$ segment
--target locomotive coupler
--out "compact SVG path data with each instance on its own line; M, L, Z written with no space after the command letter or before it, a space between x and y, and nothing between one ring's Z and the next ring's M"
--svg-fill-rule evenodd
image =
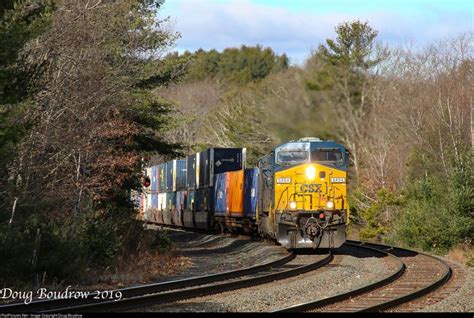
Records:
M313 240L317 237L321 236L322 235L322 231L321 227L318 223L318 220L312 216L308 218L303 228L304 233L308 236L309 236L311 240Z

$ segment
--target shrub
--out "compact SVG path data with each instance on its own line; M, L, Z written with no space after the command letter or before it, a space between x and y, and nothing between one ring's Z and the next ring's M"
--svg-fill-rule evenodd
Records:
M468 166L457 166L452 172L448 178L437 176L432 176L414 182L405 188L402 209L395 219L394 225L389 240L413 247L417 247L438 252L445 252L457 244L462 242L467 238L474 236L474 216L473 212L474 204L474 182L472 176L472 168Z
M388 230L389 228L391 211L398 205L398 200L395 194L384 188L376 192L374 198L368 196L363 189L356 190L351 196L351 220L360 227L359 235L361 239L381 239Z

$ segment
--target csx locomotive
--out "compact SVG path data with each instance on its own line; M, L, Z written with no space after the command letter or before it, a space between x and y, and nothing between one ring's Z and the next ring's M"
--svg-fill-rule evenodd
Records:
M274 239L283 246L289 249L308 248L338 248L345 242L346 225L349 221L349 207L347 197L347 180L348 152L344 146L333 141L323 141L317 138L308 137L280 145L258 161L257 167L245 168L245 148L212 148L181 160L175 160L148 168L146 174L151 181L150 186L140 195L136 192L133 199L140 208L142 217L148 222L186 228L225 231L243 230Z

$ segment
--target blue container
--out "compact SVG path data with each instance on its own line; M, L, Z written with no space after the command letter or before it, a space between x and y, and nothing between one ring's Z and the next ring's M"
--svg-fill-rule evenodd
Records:
M209 187L213 187L213 183L216 174L231 171L241 170L245 168L246 152L246 148L210 148L197 154L199 157L199 176L198 185L198 189Z
M151 193L151 207L157 209L158 207L158 193Z
M207 188L196 191L195 203L196 211L213 211L214 209L214 188Z
M199 154L194 154L187 157L186 158L187 163L186 166L186 175L187 173L186 182L186 186L187 190L195 190L196 188L196 170L197 164L196 159L198 155Z
M214 191L215 195L214 199L215 207L215 215L225 215L227 208L227 177L226 173L223 173L215 175L215 182Z
M181 191L186 190L187 172L187 163L186 159L181 159L183 160L175 160L176 165L175 170L175 179L176 179L174 191Z
M151 169L151 176L149 176L151 180L151 191L152 193L156 193L158 190L158 173L159 169L158 166L152 166Z
M256 218L256 213L258 198L258 178L259 168L251 168L245 169L244 176L244 216L250 218Z
M195 210L196 208L196 201L195 203L196 195L196 191L188 191L186 199L186 204L187 210Z
M185 191L178 191L180 192L176 192L176 210L179 211L185 210L187 207L187 192Z
M174 177L173 161L170 161L166 163L166 192L170 192L173 191Z
M167 210L172 210L176 208L176 192L168 192L166 196L166 200L167 200L166 204Z
M197 154L199 156L198 163L199 161L198 181L199 179L197 189L201 189L204 188L209 187L211 183L210 180L210 149L206 150L201 152Z

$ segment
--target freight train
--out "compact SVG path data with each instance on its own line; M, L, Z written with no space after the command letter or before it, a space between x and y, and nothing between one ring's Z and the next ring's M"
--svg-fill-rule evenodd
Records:
M135 193L132 197L140 212L141 218L146 222L185 228L212 231L239 231L250 232L273 239L288 249L311 248L338 248L345 242L346 226L349 221L349 207L347 197L347 182L348 152L344 146L333 141L323 141L317 138L307 137L280 145L258 161L257 167L246 168L246 148L211 148L179 160L174 160L147 168L145 173L150 182L141 194Z

